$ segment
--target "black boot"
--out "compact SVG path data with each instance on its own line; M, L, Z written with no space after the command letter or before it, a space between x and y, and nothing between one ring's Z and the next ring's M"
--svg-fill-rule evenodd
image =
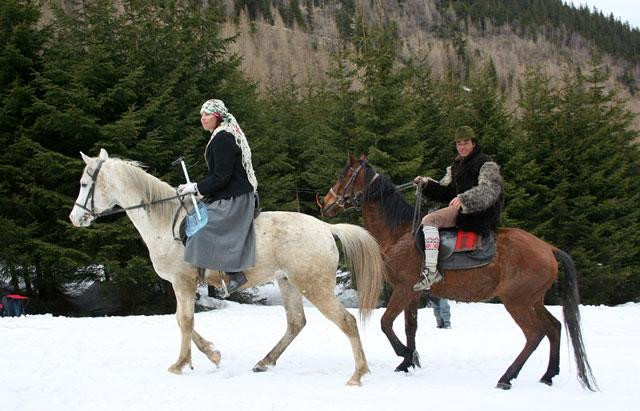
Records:
M227 292L232 293L238 290L241 286L247 282L246 277L242 271L238 272L226 272L230 279L227 285Z
M213 298L217 296L217 294L215 286L209 285L207 290L208 292L208 296Z

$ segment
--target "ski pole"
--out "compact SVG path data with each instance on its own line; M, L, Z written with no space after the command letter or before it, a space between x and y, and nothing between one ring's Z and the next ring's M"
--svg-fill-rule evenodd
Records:
M181 164L183 172L185 176L187 184L188 184L192 181L190 181L186 166L184 161L184 157L180 156L171 164L174 165L178 163L178 162ZM191 192L190 196L192 200L194 207L198 220L199 221L203 220L202 219L197 204L196 198L194 194L192 193Z

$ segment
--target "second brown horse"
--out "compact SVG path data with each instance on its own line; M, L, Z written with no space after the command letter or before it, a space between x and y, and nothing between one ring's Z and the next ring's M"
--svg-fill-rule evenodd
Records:
M526 342L522 350L498 381L497 388L509 389L526 361L546 335L550 343L550 354L547 370L539 381L551 386L553 377L559 373L561 323L544 307L544 296L558 278L558 259L564 267L563 285L559 288L562 294L564 323L569 334L577 366L578 379L585 389L596 390L597 386L587 359L581 332L576 272L572 259L568 254L525 231L513 228L497 229L497 248L495 260L487 266L466 270L445 271L444 280L435 284L431 289L432 295L467 302L487 301L497 296L525 335ZM365 226L380 243L387 267L388 280L393 290L380 323L396 354L404 359L395 371L402 371L419 364L415 346L417 315L421 294L411 289L418 280L423 258L415 245L411 226L415 211L386 176L378 174L363 155L359 160L350 155L348 163L335 184L320 203L323 215L331 217L348 208L361 209ZM406 345L401 342L393 330L393 321L404 310Z

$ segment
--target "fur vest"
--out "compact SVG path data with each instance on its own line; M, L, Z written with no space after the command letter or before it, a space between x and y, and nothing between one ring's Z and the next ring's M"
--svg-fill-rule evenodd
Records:
M447 204L456 196L460 198L462 206L456 220L457 227L464 230L481 232L495 229L498 223L503 201L503 182L499 167L489 156L483 153L480 146L476 145L474 150L467 158L456 157L442 180L438 181L430 179L423 192L427 198Z

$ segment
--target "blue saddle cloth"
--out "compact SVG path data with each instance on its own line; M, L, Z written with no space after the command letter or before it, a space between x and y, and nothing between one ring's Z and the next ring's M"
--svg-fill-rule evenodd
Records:
M480 239L478 247L472 250L457 252L455 250L458 231L456 228L447 228L439 230L440 236L440 242L438 260L438 268L440 271L445 270L458 270L482 267L489 264L495 257L496 244L494 231L490 230L483 233L479 234ZM421 225L415 233L416 246L424 257L424 235Z

